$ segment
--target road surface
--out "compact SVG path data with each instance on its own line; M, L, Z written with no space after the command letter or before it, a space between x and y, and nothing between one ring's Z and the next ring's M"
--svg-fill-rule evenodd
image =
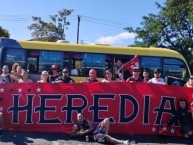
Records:
M50 133L30 132L19 132L9 131L5 131L3 135L1 136L0 137L0 145L101 145L101 144L94 142L88 142L73 140L69 135L61 133ZM193 138L189 139L174 137L161 138L156 136L136 136L118 135L111 135L119 139L129 139L130 143L130 145L166 145L164 144L173 145L193 145Z

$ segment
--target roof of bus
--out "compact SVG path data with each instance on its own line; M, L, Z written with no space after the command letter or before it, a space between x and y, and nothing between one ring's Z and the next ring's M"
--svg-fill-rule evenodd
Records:
M31 41L18 41L21 46L26 49L35 49L48 50L61 51L80 52L100 53L109 54L119 54L128 55L126 54L135 55L156 56L172 57L179 58L184 60L183 56L177 52L169 49L163 48L158 48L152 47L148 48L138 47L130 47L114 46L100 45L82 44L75 44L63 43L49 42Z

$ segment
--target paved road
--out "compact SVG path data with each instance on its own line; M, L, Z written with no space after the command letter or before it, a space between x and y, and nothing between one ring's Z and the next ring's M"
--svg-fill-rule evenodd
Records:
M88 142L72 140L69 135L64 134L60 133L47 133L27 132L5 132L3 136L0 136L0 145L101 145L101 144L94 142ZM173 145L193 145L193 139L188 139L172 137L164 138L160 138L156 136L136 136L116 135L112 135L115 137L121 139L129 139L130 141L130 145L166 145L164 144Z

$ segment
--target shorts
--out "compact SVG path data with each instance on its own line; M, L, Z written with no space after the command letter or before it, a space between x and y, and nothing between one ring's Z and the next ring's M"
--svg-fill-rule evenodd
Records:
M95 134L94 137L94 141L102 143L103 143L107 140L105 140L106 134L98 133L99 134Z
M94 141L100 142L103 143L106 141L105 138L106 136L105 131L106 133L105 127L105 123L103 120L94 130L93 132L94 136Z

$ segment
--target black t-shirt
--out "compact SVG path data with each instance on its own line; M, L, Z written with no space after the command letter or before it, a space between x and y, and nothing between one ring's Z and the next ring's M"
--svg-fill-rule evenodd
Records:
M64 83L75 83L75 82L71 77L67 76L68 77L61 77L56 80L60 80Z
M127 79L127 81L138 82L142 82L142 79L141 78L135 79L132 77L131 77Z
M56 81L59 76L60 75L53 76L52 74L49 78L50 83L52 83Z
M82 124L78 123L79 122L76 123L78 130L78 131L83 130L85 131L86 130L90 128L88 123L85 119Z

